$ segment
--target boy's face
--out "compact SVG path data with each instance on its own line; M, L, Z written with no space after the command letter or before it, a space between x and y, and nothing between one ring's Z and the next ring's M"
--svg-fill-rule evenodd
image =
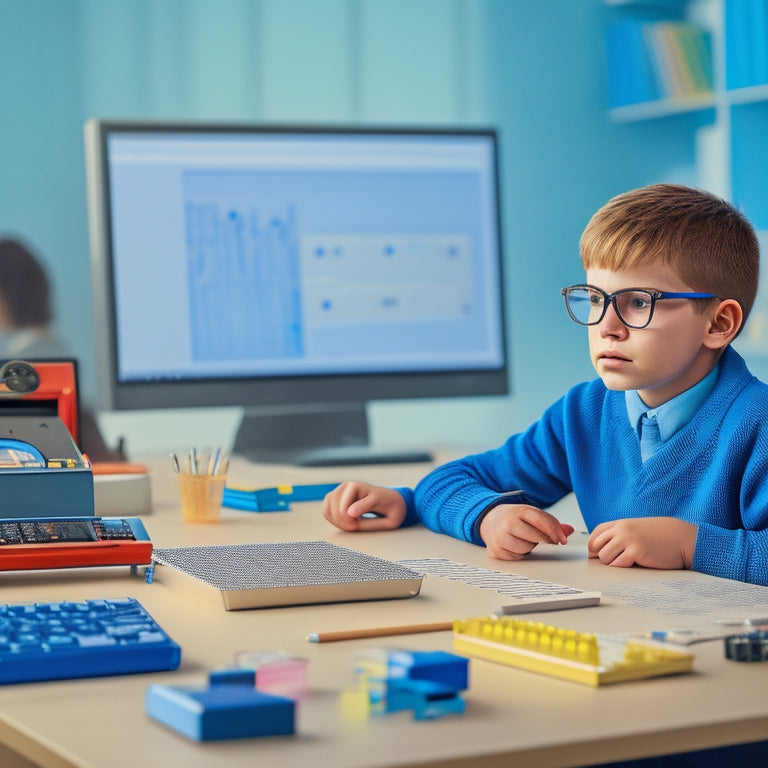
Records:
M697 313L693 301L688 299L665 299L657 301L650 324L643 329L632 329L622 323L611 303L599 324L588 327L590 354L593 365L607 387L613 390L637 390L647 406L656 407L696 384L710 371L717 359L717 352L705 346L704 341L711 322L711 312ZM651 264L645 266L615 271L604 269L587 269L586 282L610 294L620 289L633 288L653 289L670 292L694 291L667 264Z

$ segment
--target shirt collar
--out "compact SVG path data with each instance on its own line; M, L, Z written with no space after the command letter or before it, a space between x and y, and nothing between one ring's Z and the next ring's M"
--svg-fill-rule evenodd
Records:
M705 377L692 387L656 408L650 408L645 404L636 390L629 390L625 392L625 399L628 416L633 429L639 432L639 424L641 417L646 416L656 420L659 427L660 439L663 442L669 439L684 426L689 423L699 408L713 390L716 382L719 369L719 362Z

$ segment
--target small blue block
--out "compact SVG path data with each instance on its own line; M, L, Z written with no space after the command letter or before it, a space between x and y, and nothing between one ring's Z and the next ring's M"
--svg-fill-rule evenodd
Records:
M455 690L464 690L468 688L468 659L448 652L440 651L395 651L390 656L389 661L390 667L402 669L406 677L412 680L426 680L442 684Z
M465 702L458 694L457 690L449 686L426 680L412 680L391 680L387 681L386 706L386 712L393 712L412 708L416 720L434 719L447 714L462 714L465 710Z
M156 684L150 686L146 695L146 710L148 715L188 737L200 741L256 737L276 735L292 735L295 730L295 704L293 700L255 690L255 674L253 670L227 670L209 674L209 688L175 687Z

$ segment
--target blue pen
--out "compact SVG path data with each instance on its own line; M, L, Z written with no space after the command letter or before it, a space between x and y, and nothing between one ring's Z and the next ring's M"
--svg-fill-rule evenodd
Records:
M209 474L213 475L217 474L219 469L221 457L221 447L217 447L214 454L210 457L209 464Z
M698 642L721 639L730 633L722 630L718 631L707 631L695 629L679 629L677 630L657 630L646 633L641 637L658 641L686 645Z

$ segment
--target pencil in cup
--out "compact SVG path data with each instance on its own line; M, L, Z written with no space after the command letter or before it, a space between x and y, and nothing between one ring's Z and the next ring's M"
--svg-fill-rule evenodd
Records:
M208 456L199 453L196 449L192 449L188 466L182 467L176 456L172 455L174 469L177 473L183 517L186 522L218 522L223 498L223 494L227 476L228 460L222 459L220 448Z

